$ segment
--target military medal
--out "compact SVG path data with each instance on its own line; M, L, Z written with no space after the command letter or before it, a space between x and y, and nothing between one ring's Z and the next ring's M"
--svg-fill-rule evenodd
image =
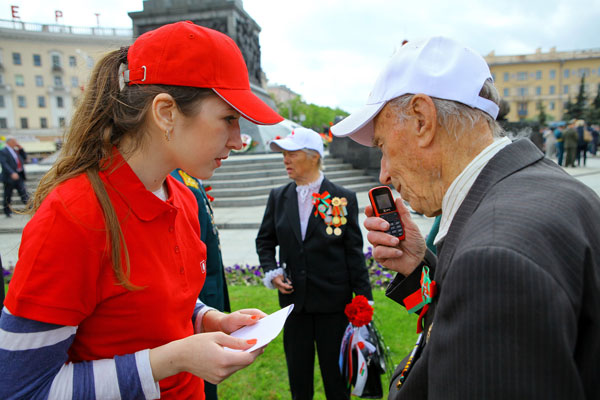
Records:
M347 199L343 197L333 197L327 192L323 192L322 194L316 193L311 194L313 198L312 202L315 207L314 217L320 216L323 220L326 226L325 232L329 235L342 236L342 230L340 226L347 224L346 216L348 213L346 207L347 203Z

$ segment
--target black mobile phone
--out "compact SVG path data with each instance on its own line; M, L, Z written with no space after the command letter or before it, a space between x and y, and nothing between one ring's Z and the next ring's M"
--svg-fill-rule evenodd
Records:
M392 193L389 187L385 186L380 186L374 188L369 191L369 198L374 212L376 216L385 219L390 225L390 229L385 233L398 237L399 240L405 240L405 234L399 213L395 204Z

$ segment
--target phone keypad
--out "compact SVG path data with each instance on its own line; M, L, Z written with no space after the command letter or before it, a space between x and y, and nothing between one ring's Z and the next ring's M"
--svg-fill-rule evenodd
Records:
M385 219L390 225L390 229L385 232L391 235L398 237L402 237L404 233L402 224L398 212L392 212L385 214L381 215L381 218Z

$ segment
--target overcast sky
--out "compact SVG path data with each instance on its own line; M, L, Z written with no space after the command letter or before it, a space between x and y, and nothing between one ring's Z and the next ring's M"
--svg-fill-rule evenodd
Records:
M262 67L271 83L283 84L301 95L305 101L325 106L339 107L351 113L363 105L378 74L403 39L411 40L434 35L446 35L461 41L485 56L493 50L497 55L534 53L537 47L546 53L552 46L559 50L600 49L600 0L501 0L497 1L439 0L400 1L394 0L243 0L244 8L261 27L260 40L262 55ZM143 9L143 0L0 0L0 19L11 19L11 5L18 5L21 20L27 22L54 23L55 9L63 12L62 24L80 26L96 26L96 12L102 27L131 27L131 20L126 13Z

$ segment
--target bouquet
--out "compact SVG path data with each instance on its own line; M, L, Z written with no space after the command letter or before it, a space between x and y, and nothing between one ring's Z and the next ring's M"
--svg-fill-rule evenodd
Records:
M362 398L382 398L383 394L381 382L381 375L386 372L386 360L389 356L380 333L376 328L373 321L373 309L364 296L358 295L345 308L345 313L349 320L349 324L344 334L340 349L339 366L342 374L349 386L353 386L352 394Z

